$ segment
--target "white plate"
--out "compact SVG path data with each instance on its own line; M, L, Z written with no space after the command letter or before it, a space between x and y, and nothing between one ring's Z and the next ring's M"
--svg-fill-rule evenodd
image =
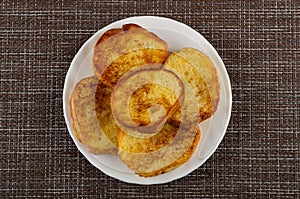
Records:
M202 165L214 152L225 135L226 129L230 119L231 112L232 98L230 82L226 69L219 55L210 43L200 34L188 26L179 22L167 18L146 16L128 18L115 22L103 28L86 41L74 58L68 71L65 81L63 95L63 105L64 115L69 132L78 149L89 161L92 164L106 174L122 181L139 184L154 184L165 183L185 176ZM84 146L75 138L72 128L72 121L70 115L69 103L72 90L76 84L83 78L93 75L92 65L93 47L98 38L106 31L112 28L118 28L127 23L135 23L144 27L153 32L168 43L170 51L175 51L185 47L193 47L200 50L210 57L217 69L221 88L220 102L217 110L213 117L200 125L201 131L201 137L197 148L190 160L178 168L170 172L153 177L147 178L140 177L135 174L122 163L118 156L108 155L94 155L88 152Z

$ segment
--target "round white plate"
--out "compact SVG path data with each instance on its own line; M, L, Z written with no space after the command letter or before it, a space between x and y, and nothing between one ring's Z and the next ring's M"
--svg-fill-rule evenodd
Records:
M139 184L154 184L165 183L185 176L202 165L214 152L225 135L226 129L230 119L231 112L232 98L230 82L226 69L219 55L210 43L200 34L188 26L179 22L167 18L148 16L141 16L128 18L115 22L101 29L86 41L74 58L68 71L65 81L63 95L63 105L64 115L69 132L78 149L88 160L92 164L106 174L122 181ZM71 93L77 82L84 78L94 74L92 68L93 47L98 38L106 31L112 28L118 28L127 23L135 23L140 25L153 32L168 43L169 51L176 51L184 47L194 47L205 53L213 62L218 72L218 76L221 86L220 101L216 112L213 117L200 124L201 132L201 137L197 148L190 160L176 169L170 172L153 177L147 178L140 177L134 173L128 168L122 162L117 155L96 155L89 153L86 149L75 137L72 128L72 121L70 115L70 111L69 104Z

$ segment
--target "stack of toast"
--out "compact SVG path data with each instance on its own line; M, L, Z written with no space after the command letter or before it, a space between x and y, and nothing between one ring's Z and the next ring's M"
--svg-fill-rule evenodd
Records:
M136 24L126 24L119 28L111 29L107 31L99 38L94 47L93 68L95 75L81 80L75 87L72 93L70 102L73 130L76 137L91 153L98 154L108 153L113 154L118 154L123 162L139 176L148 177L155 176L172 170L186 162L192 155L196 148L200 138L200 132L199 123L211 117L217 109L220 95L220 88L216 69L210 59L196 48L183 48L176 52L169 52L168 44L152 32Z

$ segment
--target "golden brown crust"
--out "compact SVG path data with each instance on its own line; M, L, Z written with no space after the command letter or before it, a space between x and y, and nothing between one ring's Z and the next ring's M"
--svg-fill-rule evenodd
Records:
M122 77L118 83L114 88L111 99L111 105L113 114L118 122L123 128L126 131L137 131L147 133L155 133L179 107L179 103L182 103L184 90L183 85L179 78L172 72L168 70L162 69L147 68L145 65L144 68L130 73Z
M198 101L199 107L199 123L211 117L217 109L218 104L220 96L220 87L219 83L216 69L210 59L205 55L197 49L189 48L184 48L175 53L170 54L164 64L164 67L174 72L183 79L187 80L188 84L191 86ZM173 125L179 125L181 120L181 114L179 109L172 117L171 120ZM189 96L185 96L185 99L189 99Z
M197 147L198 143L200 139L200 130L198 129L192 144L178 159L170 164L158 170L150 172L146 172L138 173L138 175L145 177L150 177L157 176L157 175L169 172L177 168L183 164L188 161L193 154Z
M103 33L96 43L95 46L99 45L102 42L108 39L113 36L125 31L131 30L133 29L140 28L142 27L136 24L125 24L121 27L123 28L115 28L107 30L105 33Z
M131 24L126 24L122 25L122 30L125 31L131 30L139 28L143 28L142 27L136 24L130 23Z
M168 48L167 43L160 39L159 37L143 28L135 24L126 24L120 29L113 29L112 31L108 31L99 39L94 47L93 66L94 72L100 79L103 83L110 86L114 86L122 76L127 72L133 68L147 64L151 63L155 64L159 64L163 63L168 53Z
M97 46L102 42L106 40L115 35L120 34L118 33L122 32L122 29L118 28L113 28L115 29L111 29L105 32L98 40L95 45L95 47Z
M162 130L156 134L148 138L135 137L121 130L118 134L118 138L119 154L122 161L137 174L143 177L150 177L158 175L164 173L168 172L178 167L187 161L192 155L197 145L200 138L200 130L198 126L195 126L185 131L180 130L169 123L166 123Z
M117 133L119 129L115 122L111 112L110 103L110 99L112 88L108 87L100 82L98 78L94 76L82 79L75 87L72 93L70 103L71 116L73 123L73 131L75 136L82 144L86 146L89 151L96 154L103 153L110 153L115 154L117 150Z

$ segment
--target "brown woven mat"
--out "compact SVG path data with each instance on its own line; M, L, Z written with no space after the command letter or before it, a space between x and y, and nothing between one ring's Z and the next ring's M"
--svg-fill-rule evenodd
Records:
M202 198L299 198L300 180L300 118L300 4L299 0L259 1L210 1L114 1L32 1L3 0L0 9L0 39L1 43L0 92L0 198L30 198L34 196L45 198L57 197L68 198ZM184 178L163 185L143 186L124 183L105 175L90 164L76 148L68 132L64 121L62 105L62 95L65 76L74 56L84 42L99 29L116 20L138 15L155 15L168 17L187 24L205 36L217 50L225 63L232 83L233 100L232 117L224 139L215 153L204 165Z

